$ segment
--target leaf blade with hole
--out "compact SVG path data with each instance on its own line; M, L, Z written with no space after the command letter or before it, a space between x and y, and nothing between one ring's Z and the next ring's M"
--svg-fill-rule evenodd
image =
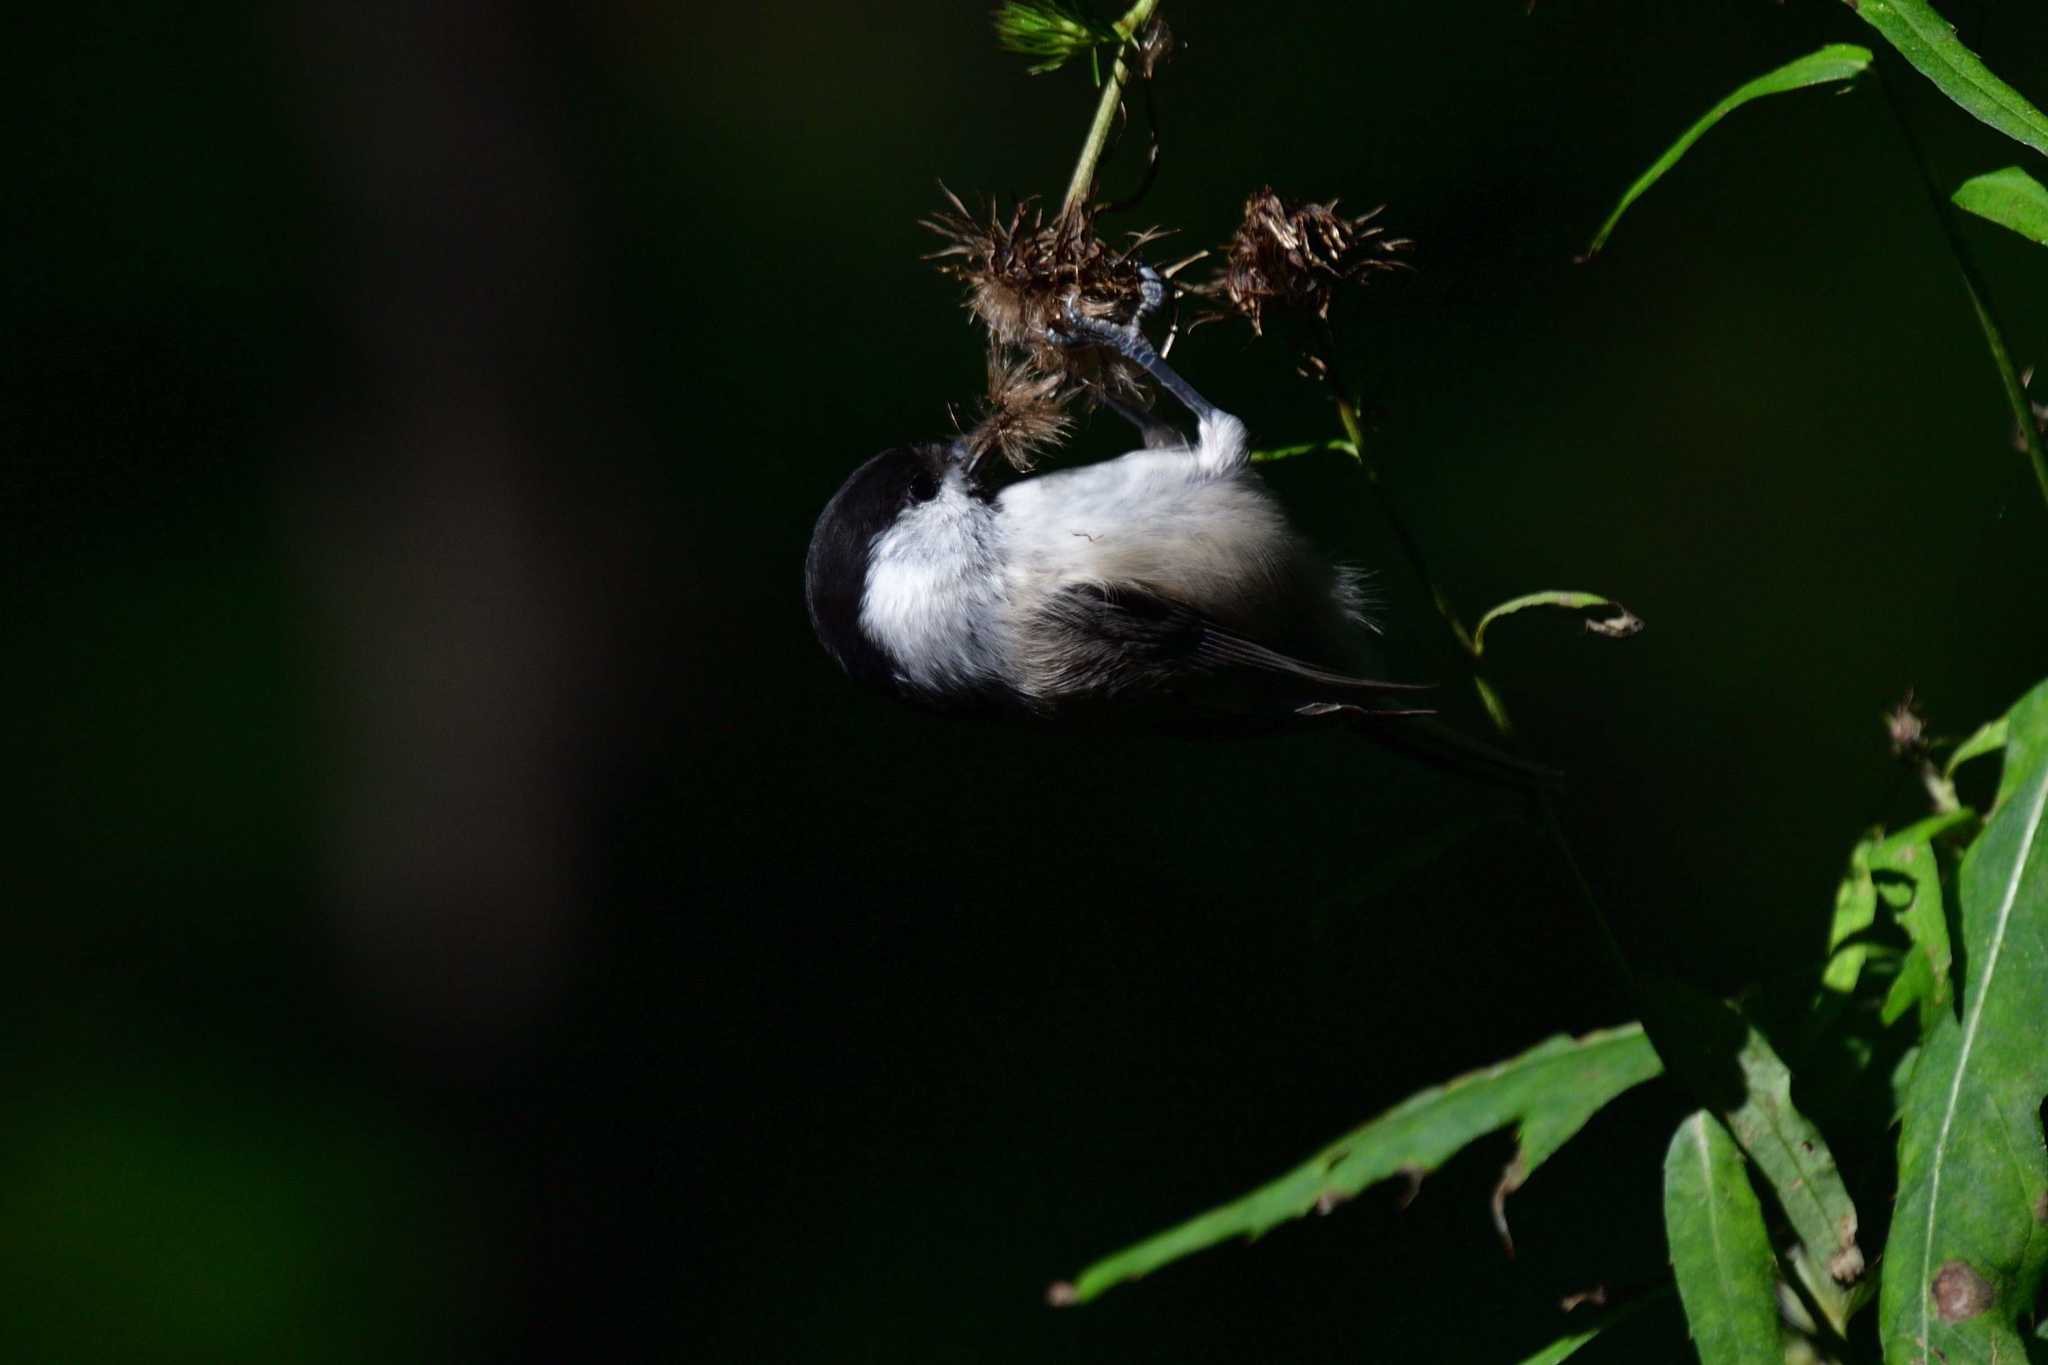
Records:
M1695 142L1731 112L1752 101L1770 95L1853 79L1867 69L1872 55L1865 47L1835 43L1791 62L1737 88L1693 124L1630 186L1593 238L1585 256L1590 257L1601 251L1623 214L1686 154Z
M1713 1114L1701 1109L1682 1122L1668 1147L1664 1172L1664 1210L1670 1257L1690 1331L1703 1365L1742 1365L1777 1357L1779 1338L1774 1259L1759 1201L1749 1182L1741 1150Z
M1252 1237L1318 1208L1326 1211L1377 1182L1401 1174L1426 1175L1476 1139L1511 1125L1519 1125L1519 1150L1510 1168L1531 1174L1611 1099L1658 1074L1662 1066L1639 1025L1632 1024L1579 1037L1554 1036L1516 1057L1414 1095L1274 1181L1089 1266L1072 1283L1054 1286L1055 1300L1079 1304L1181 1258L1236 1237Z
M2039 1105L2048 1090L2048 1048L2042 1044L2042 1022L2048 1019L2048 745L2048 683L2043 683L2009 712L2004 801L1967 852L1957 880L1965 964L1961 1017L1942 1015L1923 1045L1907 1092L1899 1142L1900 1180L1880 1300L1880 1329L1888 1358L1911 1359L1934 1352L1954 1365L2026 1358L2017 1320L2031 1310L2048 1264L2048 1152L2044 1152Z

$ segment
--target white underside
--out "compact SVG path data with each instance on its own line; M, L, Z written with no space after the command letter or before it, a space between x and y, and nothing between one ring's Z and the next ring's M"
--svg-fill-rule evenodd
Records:
M1136 450L1108 461L1039 475L1004 488L991 505L973 497L956 475L934 499L908 513L874 544L861 624L895 657L906 682L936 692L979 682L1001 682L1029 695L1057 689L1062 642L1045 638L1046 606L1062 592L1077 585L1129 585L1151 590L1217 619L1255 629L1258 604L1270 601L1278 578L1299 561L1299 544L1282 513L1248 465L1244 428L1236 419L1221 415L1204 423L1193 447ZM1330 584L1338 609L1355 614L1355 588L1341 575Z

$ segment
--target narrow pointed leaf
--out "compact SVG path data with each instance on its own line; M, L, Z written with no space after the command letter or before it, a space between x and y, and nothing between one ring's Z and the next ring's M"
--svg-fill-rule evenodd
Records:
M1988 125L2038 151L2048 153L2048 117L1986 67L1957 37L1954 28L1926 0L1848 0L1851 8L1873 27L1909 62L1961 108Z
M1664 1175L1664 1208L1670 1256L1691 1335L1703 1365L1750 1365L1778 1357L1779 1337L1775 1262L1759 1202L1748 1180L1743 1154L1715 1116L1701 1109L1681 1124L1667 1151Z
M1355 460L1359 458L1357 445L1347 439L1336 438L1299 443L1285 446L1252 451L1249 458L1254 463L1268 463L1281 461L1308 454L1330 451L1346 454Z
M1586 631L1612 638L1625 638L1641 632L1645 623L1619 603L1602 595L1587 592L1566 590L1545 590L1517 597L1488 610L1478 621L1472 636L1472 649L1475 656L1483 654L1486 631L1496 619L1529 609L1543 607L1595 612L1583 621Z
M1859 46L1838 44L1823 48L1742 85L1704 114L1627 190L1591 242L1586 256L1598 254L1625 211L1657 182L1706 132L1733 110L1761 97L1855 78L1868 68L1871 58L1870 50Z
M1548 1344L1534 1354L1524 1358L1518 1365L1556 1365L1574 1355L1584 1346L1600 1335L1639 1313L1645 1307L1662 1301L1670 1291L1666 1288L1644 1294L1610 1310L1588 1328L1560 1338Z
M1076 1304L1195 1252L1236 1237L1256 1236L1276 1225L1320 1208L1325 1212L1377 1182L1403 1173L1419 1179L1475 1140L1510 1125L1519 1125L1519 1150L1508 1171L1526 1178L1615 1096L1657 1075L1661 1067L1640 1026L1632 1024L1578 1038L1555 1036L1512 1059L1417 1094L1328 1147L1297 1168L1254 1191L1092 1265L1071 1283L1053 1286L1053 1300Z
M1961 1018L1943 1014L1921 1048L1906 1095L1899 1146L1900 1180L1881 1293L1880 1329L1888 1360L1942 1359L1950 1365L1986 1365L2027 1359L2018 1319L2032 1312L2048 1261L2048 1151L2044 1151L2040 1106L2048 1085L2048 830L2048 684L2042 684L2010 712L2005 782L2009 795L1964 857L1958 880L1965 969Z
M2010 167L2003 170L1978 176L1967 181L1954 192L1952 199L1957 206L2039 243L2048 245L2048 189L2019 167Z

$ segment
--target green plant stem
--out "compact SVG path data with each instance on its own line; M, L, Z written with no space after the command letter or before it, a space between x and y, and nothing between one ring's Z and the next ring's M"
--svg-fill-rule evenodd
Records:
M1091 126L1085 139L1062 203L1062 212L1069 215L1084 203L1092 191L1098 166L1112 128L1123 91L1130 77L1130 69L1120 45L1108 79L1104 84ZM1127 44L1151 18L1160 0L1137 0L1114 26Z
M2025 389L2010 357L1988 293L1972 253L1957 224L1954 204L1939 191L1920 141L1907 116L1900 97L1881 66L1876 69L1877 80L1897 124L1921 184L1958 269L2017 425L2019 435L2044 499L2048 504L2048 456Z
M1499 735L1511 745L1518 747L1515 727L1504 702L1479 669L1480 654L1472 636L1449 599L1430 572L1420 546L1382 483L1377 463L1368 452L1356 404L1337 375L1334 336L1327 324L1320 326L1318 337L1322 374L1331 389L1341 423L1385 517L1411 566L1472 668L1474 685ZM1545 829L1570 878L1576 896L1591 919L1624 992L1649 1028L1648 1013L1639 981L1566 836L1555 795L1541 789L1535 794Z
M1429 593L1437 611L1467 656L1477 659L1471 636L1452 604L1431 575L1419 544L1395 510L1382 485L1378 464L1368 452L1355 404L1334 378L1331 378L1339 419L1357 454L1357 460L1375 491L1380 505L1411 568ZM1326 375L1335 373L1327 366L1333 359L1326 354Z

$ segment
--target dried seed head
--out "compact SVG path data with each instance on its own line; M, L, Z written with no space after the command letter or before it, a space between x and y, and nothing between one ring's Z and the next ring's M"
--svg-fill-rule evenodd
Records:
M1020 201L1006 216L991 206L985 219L976 217L948 190L949 207L921 223L947 243L928 258L966 285L965 308L984 326L998 358L992 362L989 405L976 433L993 421L986 449L996 449L1020 469L1027 466L1030 452L1065 432L1047 422L1077 396L1141 401L1145 391L1142 370L1101 347L1066 347L1053 340L1070 307L1080 315L1123 322L1134 318L1143 294L1138 249L1160 234L1151 231L1136 233L1121 251L1107 245L1096 234L1092 210L1084 206L1048 218L1034 200Z
M1060 376L1038 372L1026 356L1008 356L992 346L988 359L988 387L979 422L962 436L973 459L994 452L1020 471L1029 469L1039 451L1063 441L1073 425L1065 413Z
M1336 212L1336 203L1289 205L1267 186L1247 200L1242 222L1227 247L1225 262L1203 291L1224 306L1216 316L1241 316L1261 335L1268 308L1326 319L1339 285L1361 284L1371 272L1403 268L1395 256L1412 245L1408 239L1389 237L1373 222L1381 208L1350 218Z

